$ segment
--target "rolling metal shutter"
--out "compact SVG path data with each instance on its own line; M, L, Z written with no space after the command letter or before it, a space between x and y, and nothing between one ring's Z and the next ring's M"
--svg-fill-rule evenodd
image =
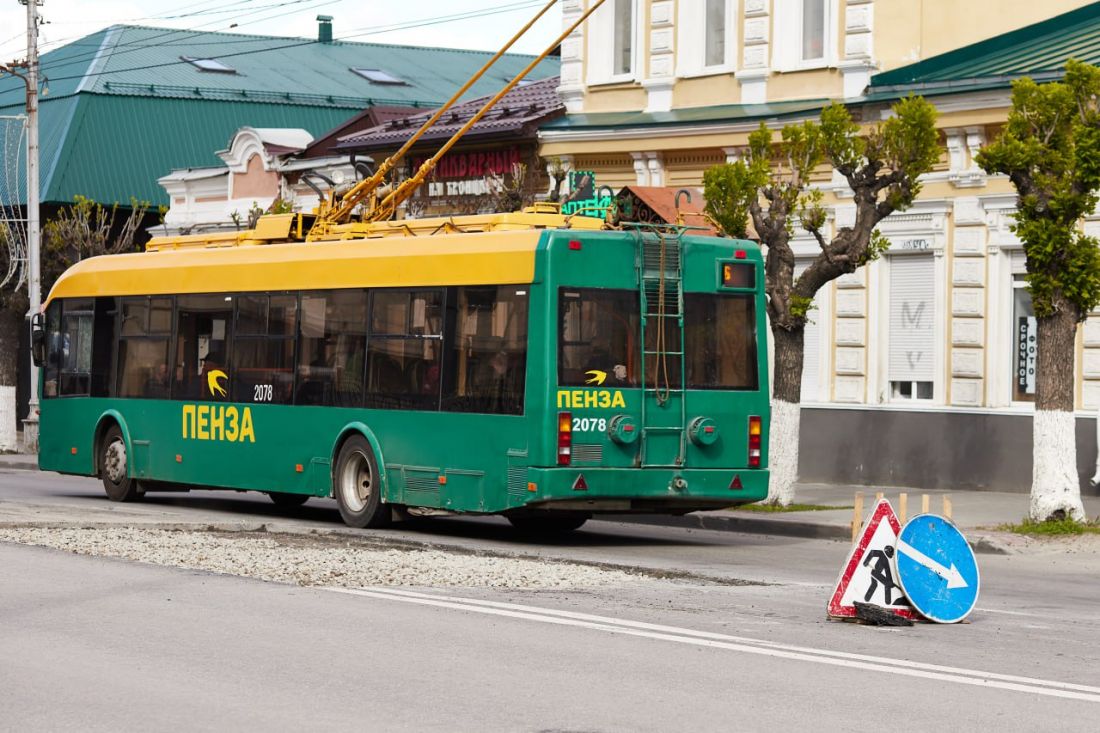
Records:
M935 316L933 256L929 255L898 255L890 258L889 381L934 381L934 325Z

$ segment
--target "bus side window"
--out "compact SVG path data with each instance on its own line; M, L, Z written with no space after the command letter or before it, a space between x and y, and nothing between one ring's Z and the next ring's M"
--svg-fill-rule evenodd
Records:
M526 365L528 314L527 286L466 286L455 289L456 313L453 337L449 337L442 408L449 411L503 414L523 414Z
M302 294L295 403L303 405L320 405L353 407L362 405L367 325L367 292L363 290L340 290Z
M210 374L217 371L230 376L229 349L233 310L233 297L220 295L182 295L177 297L176 320L176 339L167 371L172 383L172 399L205 400L226 399L228 392L227 380L211 379ZM216 390L225 390L225 394Z
M367 391L365 403L367 407L435 410L439 409L443 317L443 292L439 290L393 290L374 290L371 298L370 331L367 358Z
M120 336L118 345L116 394L120 397L151 398L167 398L169 385L168 348L171 320L171 298L132 297L120 299Z
M46 310L46 362L44 370L42 397L47 398L57 397L58 393L59 370L63 352L63 340L61 332L61 319L63 303L61 300L54 300Z
M60 394L64 396L85 396L89 394L90 386L93 339L93 300L88 298L66 300L61 325Z
M237 296L237 318L234 336L232 401L283 404L292 403L294 375L293 365L298 313L298 299L296 294L251 293Z

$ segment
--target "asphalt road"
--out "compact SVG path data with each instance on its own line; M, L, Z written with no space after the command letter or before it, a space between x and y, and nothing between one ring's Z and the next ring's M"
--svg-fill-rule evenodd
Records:
M981 556L984 589L970 624L881 629L825 621L824 604L848 548L843 543L594 522L568 540L541 546L526 541L501 520L422 521L376 534L388 542L612 564L669 575L638 586L549 591L436 588L341 590L302 587L0 543L0 730L249 729L289 730L318 725L336 729L484 731L757 730L779 726L831 731L885 727L909 730L1095 730L1100 708L1097 554ZM338 529L340 521L331 502L315 501L294 512L277 510L264 498L226 492L162 496L136 505L109 504L93 481L11 470L0 474L0 522L117 523L268 523L275 527Z

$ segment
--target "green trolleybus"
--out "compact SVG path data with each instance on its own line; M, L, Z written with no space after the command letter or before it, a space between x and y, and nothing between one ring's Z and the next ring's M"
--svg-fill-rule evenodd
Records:
M100 478L110 499L125 502L157 489L218 488L266 492L277 504L299 504L311 497L334 497L344 520L354 527L382 527L397 513L502 513L520 527L569 530L599 512L681 513L760 500L767 495L768 397L762 263L759 247L750 242L697 235L682 227L609 228L599 219L529 209L520 213L348 225L326 241L302 242L309 215L266 216L252 232L156 239L141 253L93 258L73 266L58 280L34 325L35 358L41 364L41 469Z

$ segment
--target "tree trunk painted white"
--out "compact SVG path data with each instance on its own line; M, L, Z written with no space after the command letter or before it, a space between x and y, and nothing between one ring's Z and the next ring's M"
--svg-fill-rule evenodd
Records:
M768 503L785 506L791 504L794 498L794 490L798 475L799 437L800 431L800 404L774 399L772 403L769 437L768 465L770 473Z
M0 386L0 452L13 452L17 450L16 392L16 388L12 386Z
M1076 465L1075 417L1073 412L1049 410L1036 410L1033 421L1033 478L1029 517L1036 522L1054 518L1071 518L1081 522L1085 517Z

